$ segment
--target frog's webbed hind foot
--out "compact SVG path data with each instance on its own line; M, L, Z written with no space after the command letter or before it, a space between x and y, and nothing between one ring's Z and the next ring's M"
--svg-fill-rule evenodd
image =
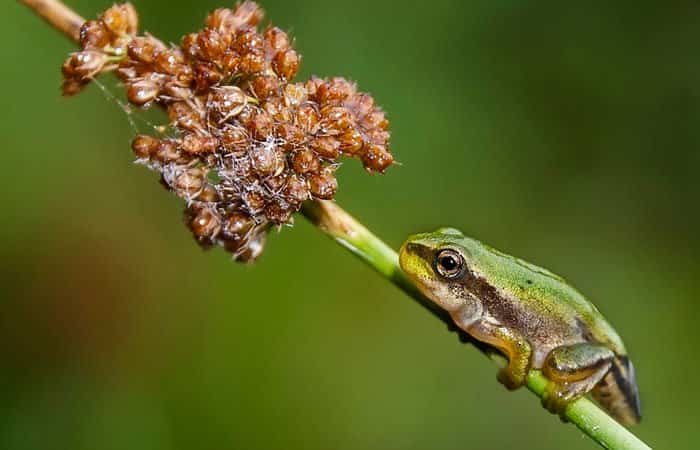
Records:
M573 401L581 397L593 389L598 382L606 375L610 368L615 354L609 349L601 345L582 343L569 346L559 347L551 351L545 360L542 370L549 382L542 398L543 407L554 414L558 414L562 420L566 421L564 414L567 406Z

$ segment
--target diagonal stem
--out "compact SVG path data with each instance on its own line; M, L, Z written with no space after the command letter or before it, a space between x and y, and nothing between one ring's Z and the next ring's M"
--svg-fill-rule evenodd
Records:
M406 277L399 267L397 253L341 208L331 201L309 201L303 206L302 214L324 233L349 250L406 293L435 316L446 324L450 330L457 332L463 340L470 341L469 337L454 326L449 315L423 296L418 291ZM619 450L643 450L649 447L587 399L579 399L568 407L566 417L586 434L605 448ZM29 7L49 24L77 43L80 37L80 29L84 19L58 0L17 0ZM540 397L542 397L547 381L540 372L532 370L528 376L527 388ZM476 342L472 342L484 353L494 359L499 359L490 349Z

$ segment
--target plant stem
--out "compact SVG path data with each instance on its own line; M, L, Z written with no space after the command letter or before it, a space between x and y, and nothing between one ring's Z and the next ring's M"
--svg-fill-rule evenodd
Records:
M448 314L420 293L400 269L397 253L341 208L331 201L309 201L304 204L302 212L316 227L354 254L407 294L448 326L449 330L456 331L465 341L470 339L464 332L456 328ZM610 417L589 400L584 398L572 403L566 410L566 417L585 433L605 448L619 450L641 450L650 448ZM17 0L29 7L49 24L77 43L79 41L80 29L84 19L58 0ZM539 371L532 370L528 375L527 388L540 397L542 397L547 381ZM477 348L493 359L498 360L498 356L487 347L473 341Z
M26 5L53 27L65 34L68 38L77 43L80 38L80 29L85 20L71 9L61 2L57 0L17 0Z
M304 204L302 212L316 227L354 254L398 287L441 320L447 324L449 328L456 331L451 318L417 290L400 269L398 261L398 254L365 227L336 204L329 201L311 201ZM566 417L582 431L605 448L619 450L633 450L650 449L647 445L618 423L588 399L582 398L569 405L566 411ZM547 385L547 380L538 370L532 370L528 375L527 388L541 398ZM501 359L483 347L479 349L495 360Z

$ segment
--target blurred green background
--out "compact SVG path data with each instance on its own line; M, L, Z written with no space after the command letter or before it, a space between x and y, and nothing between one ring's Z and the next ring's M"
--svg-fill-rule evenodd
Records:
M0 20L2 102L0 135L5 167L0 178L3 223L0 229L0 394L0 449L402 449L595 448L575 427L562 425L525 392L509 393L495 382L495 367L406 297L299 218L297 226L272 237L263 258L252 268L234 264L222 251L202 252L181 224L181 203L158 186L155 174L133 164L129 146L133 132L124 113L95 86L75 99L59 97L60 63L74 47L18 3L6 2ZM561 273L591 297L623 336L637 368L645 418L635 432L657 448L697 447L699 346L700 156L700 5L696 2L617 1L588 3L433 0L429 2L266 0L263 5L274 23L291 31L304 58L302 76L339 74L357 80L389 113L398 165L383 176L367 176L354 160L343 167L338 201L396 248L408 234L450 224L495 246ZM145 29L169 41L199 27L208 10L228 4L211 0L135 0ZM109 1L71 0L70 5L89 18L109 5Z

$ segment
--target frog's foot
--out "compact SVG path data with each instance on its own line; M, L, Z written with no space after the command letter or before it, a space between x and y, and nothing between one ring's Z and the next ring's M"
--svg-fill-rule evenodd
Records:
M512 391L517 389L524 385L525 381L525 374L520 375L515 373L511 370L510 366L500 369L497 375L497 380L509 390Z
M570 346L560 347L551 351L545 360L542 370L544 375L549 381L542 398L543 407L554 414L558 414L562 420L566 421L565 414L567 406L572 402L589 392L606 374L610 369L614 355L611 350L601 345L583 343Z

